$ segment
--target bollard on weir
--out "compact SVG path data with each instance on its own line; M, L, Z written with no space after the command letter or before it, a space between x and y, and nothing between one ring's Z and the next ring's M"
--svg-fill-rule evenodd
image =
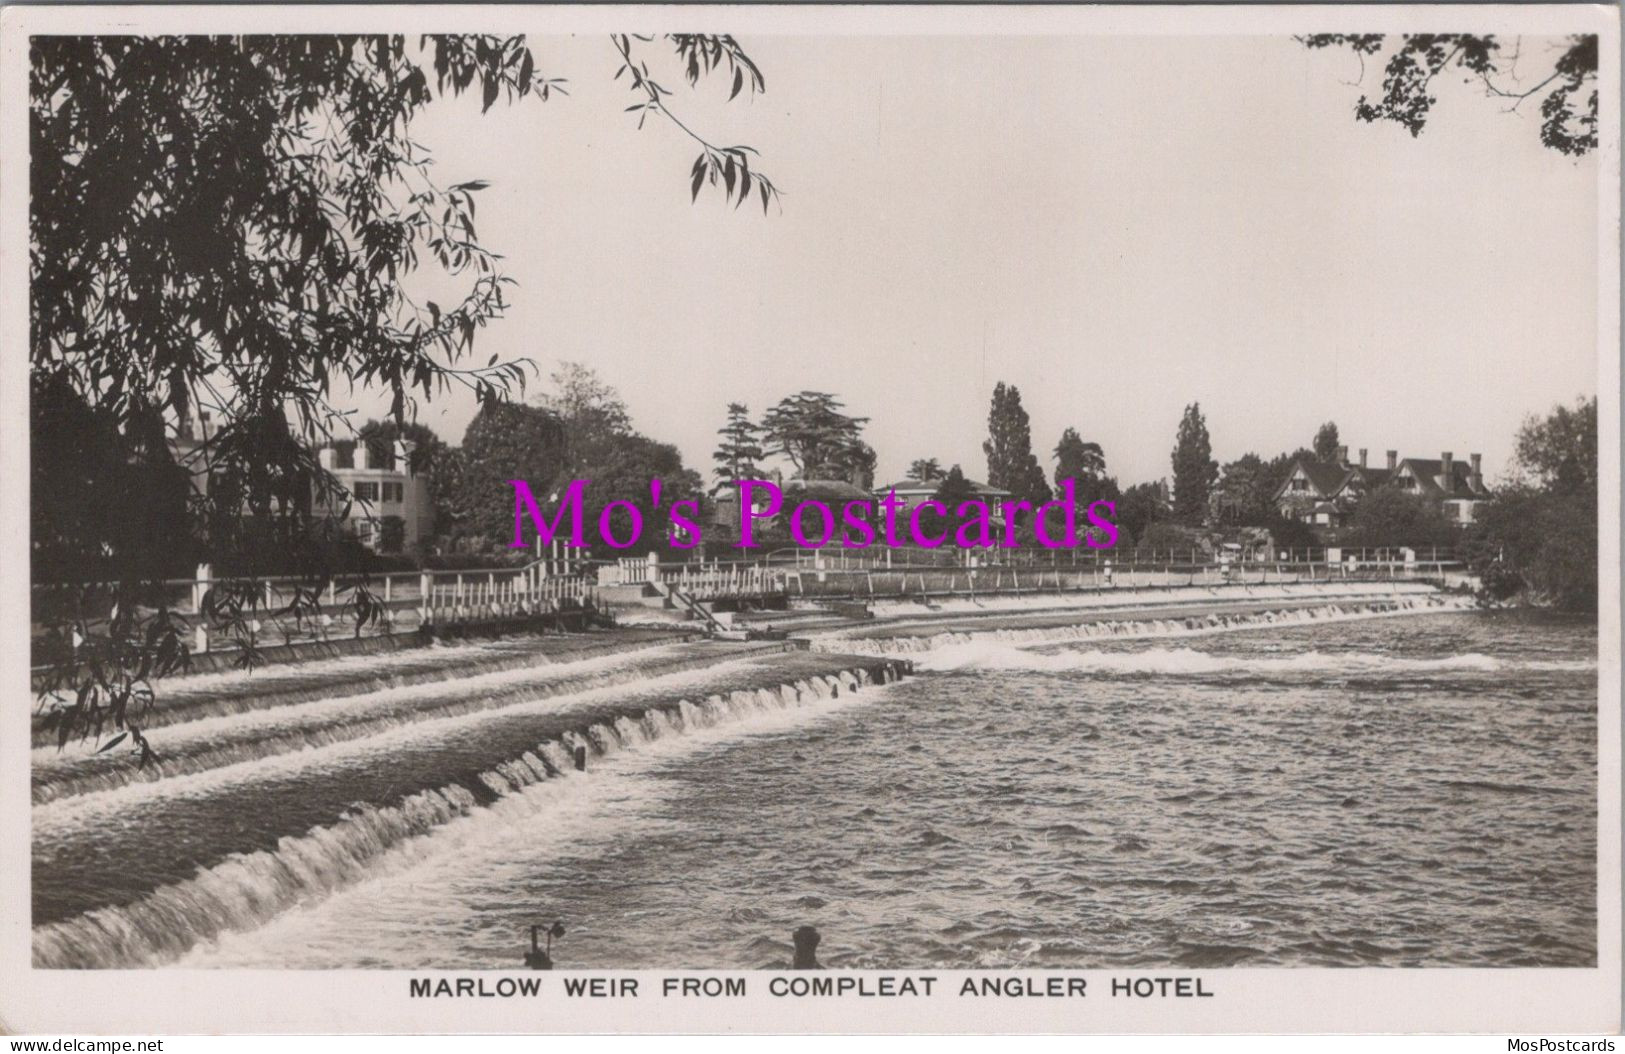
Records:
M587 767L587 749L584 745L575 747L573 754L574 764L577 771L585 771Z

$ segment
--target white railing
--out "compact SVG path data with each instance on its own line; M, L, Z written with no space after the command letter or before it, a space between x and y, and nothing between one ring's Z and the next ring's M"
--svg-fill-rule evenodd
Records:
M633 585L659 581L658 565L654 565L657 571L651 576L651 562L644 558L624 557L613 562L600 565L596 570L596 581L599 586Z
M274 576L251 579L259 591L258 602L243 613L251 632L260 643L335 638L355 635L353 617L357 591L364 588L378 605L377 616L363 631L366 635L414 632L420 628L486 619L548 614L571 608L597 606L596 586L583 574L560 574L558 561L540 560L521 567L474 571L431 571L333 576L312 597L310 580L292 576ZM209 565L200 565L194 578L166 580L155 584L152 593L190 623L195 653L229 644L207 625L205 598L218 582ZM93 627L106 623L117 587L112 583L66 586L36 585L33 592L40 597L53 590L72 590L91 598L92 609L77 612L76 620ZM289 607L305 593L298 617L289 612Z
M598 586L648 585L672 587L698 600L737 596L753 596L785 592L787 579L784 570L755 563L707 563L661 564L653 560L638 558L623 558L612 563L599 566L595 575Z
M712 567L683 565L675 571L661 570L661 582L698 600L716 599L721 597L756 596L785 592L787 588L786 576L782 571L757 565L730 565Z
M424 572L421 577L418 608L420 624L433 625L484 619L557 612L567 606L593 606L596 602L596 587L581 575L549 575L543 563L539 562L519 569L481 572Z

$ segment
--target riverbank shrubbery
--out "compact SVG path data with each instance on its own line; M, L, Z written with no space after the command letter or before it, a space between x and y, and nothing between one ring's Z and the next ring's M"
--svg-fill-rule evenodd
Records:
M1571 611L1595 611L1598 598L1596 495L1594 484L1584 490L1567 493L1523 485L1503 492L1484 510L1471 561L1487 596L1498 601L1516 599Z
M1393 486L1384 486L1371 491L1360 503L1342 539L1343 544L1351 547L1384 548L1435 546L1446 547L1458 543L1457 528L1449 521L1439 503Z
M1558 406L1544 419L1528 418L1518 435L1513 482L1499 490L1494 500L1481 509L1470 542L1470 564L1481 580L1485 597L1497 601L1518 600L1574 612L1596 612L1598 597L1598 475L1595 397L1570 407Z

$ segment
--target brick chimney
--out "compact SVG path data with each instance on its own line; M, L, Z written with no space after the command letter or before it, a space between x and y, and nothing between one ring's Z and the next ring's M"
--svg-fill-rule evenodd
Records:
M402 438L395 441L394 448L394 455L396 460L395 471L409 475L411 474L410 463L410 458L415 446L412 441Z
M1348 448L1345 444L1337 447L1337 463L1344 466L1348 466Z
M318 451L319 464L321 468L331 471L336 467L336 450L330 446L323 446Z
M1453 453L1445 450L1441 455L1441 474L1440 485L1447 493L1453 490Z
M1367 467L1367 460L1368 452L1367 448L1360 448L1358 453L1359 457L1358 462L1360 467L1363 469Z
M1386 450L1387 469L1390 473L1397 469L1397 450Z
M1481 453L1470 453L1471 473L1470 480L1472 488L1478 492L1484 491L1481 466Z

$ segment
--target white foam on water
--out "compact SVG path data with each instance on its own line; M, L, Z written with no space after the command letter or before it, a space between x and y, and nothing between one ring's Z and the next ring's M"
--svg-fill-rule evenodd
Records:
M589 858L630 838L647 837L673 822L656 815L670 788L658 773L663 765L733 741L797 730L828 719L850 707L872 703L887 690L879 685L821 700L816 707L786 702L781 692L767 688L754 693L763 709L744 720L659 737L638 750L618 753L590 768L586 775L546 781L389 850L369 867L366 878L324 899L300 905L249 931L228 931L198 945L173 964L181 968L431 968L444 964L444 948L480 934L489 921L477 894L495 888L519 888L550 862ZM527 934L504 932L499 940L511 941L516 962Z
M948 614L973 614L981 612L1036 613L1052 610L1107 610L1117 608L1138 609L1179 606L1206 602L1233 603L1320 597L1329 600L1357 600L1437 592L1432 584L1416 582L1339 582L1211 585L1155 584L1144 586L1130 586L1125 572L1120 586L1067 591L1008 594L990 593L974 597L961 595L934 598L929 606L918 601L875 599L869 605L877 618L917 615L926 620ZM1017 571L1023 584L1039 588L1035 583L1053 581L1053 572ZM996 575L984 568L981 581L992 583Z
M165 696L179 699L228 692L246 687L265 688L348 674L372 674L384 679L396 667L408 667L423 663L432 656L485 657L489 660L515 654L525 643L512 640L436 642L427 645L390 651L310 659L304 662L266 665L252 670L235 668L165 677L156 682L163 686Z
M129 904L98 909L33 930L33 961L39 968L151 966L170 961L222 933L254 929L291 907L317 901L371 875L375 865L397 848L462 818L488 812L466 788L455 784L416 793L394 805L359 803L337 824L282 838L275 850L234 855L187 880L159 888ZM827 707L832 700L861 700L858 675L845 672L798 681L792 691L739 691L676 704L677 716L653 714L569 732L482 772L480 779L501 804L558 775L576 780L567 761L570 750L583 745L600 758L667 739L683 739L698 731L784 713L793 707ZM511 806L499 817L529 806ZM546 806L546 794L535 804Z
M925 653L956 645L988 641L1028 647L1071 641L1189 637L1260 629L1271 626L1295 626L1316 623L1342 622L1472 610L1474 603L1468 598L1431 595L1391 597L1373 601L1333 603L1309 607L1247 612L1218 611L1181 617L1101 620L1057 626L1035 627L1002 627L983 630L951 631L917 636L826 638L815 641L814 650L877 655Z
M331 745L423 721L507 707L541 698L564 698L582 690L582 682L588 678L603 686L646 680L665 675L656 664L679 657L672 647L662 647L594 657L567 663L550 663L480 672L476 666L454 680L438 680L401 687L370 687L361 692L272 707L205 717L165 726L151 737L161 760L143 770L129 763L126 754L95 755L93 743L66 754L53 747L35 747L31 760L37 778L33 796L37 805L70 795L103 791L135 782L156 780L289 752Z
M386 754L419 741L443 739L449 730L474 728L482 721L504 720L511 716L565 712L588 704L624 700L626 687L611 685L520 702L498 708L400 722L366 737L311 745L306 749L263 756L248 754L242 760L197 772L176 775L157 781L123 783L107 789L69 796L36 805L32 811L35 838L61 829L110 822L120 813L161 807L170 798L205 797L235 786L294 775L318 778L323 770L351 764L370 755ZM744 668L748 660L735 660L688 671L666 674L638 682L641 688L670 691L673 695Z
M1190 676L1235 673L1256 675L1417 673L1462 671L1473 672L1496 672L1510 667L1529 668L1527 663L1507 663L1484 654L1470 653L1430 659L1413 659L1378 653L1308 651L1284 658L1218 654L1182 648L1128 652L1091 650L1081 651L1037 652L1010 644L985 641L944 646L917 659L917 668L924 671L1011 670L1046 672L1091 672L1104 674ZM1563 668L1585 669L1587 664L1575 663Z

